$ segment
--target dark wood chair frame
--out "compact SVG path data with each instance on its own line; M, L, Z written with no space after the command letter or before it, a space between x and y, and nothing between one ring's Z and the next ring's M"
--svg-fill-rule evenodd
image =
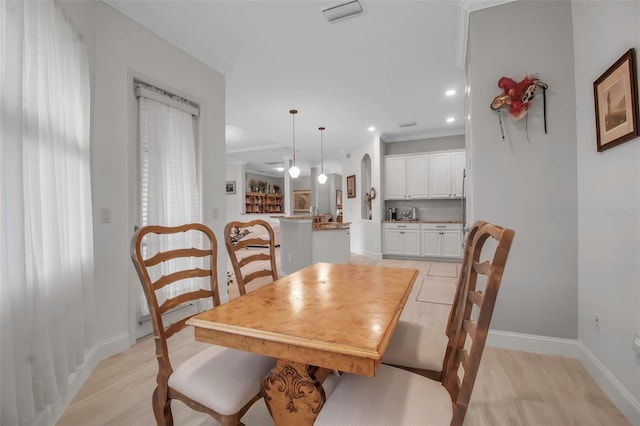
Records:
M227 223L224 230L225 240L225 244L234 272L240 296L246 294L246 286L257 278L264 277L271 277L273 282L278 279L275 251L275 237L273 229L268 222L259 219L247 222L234 221ZM245 238L235 240L233 235L237 235L236 229L246 229L255 226L262 226L269 235L269 240L249 235ZM270 269L263 269L243 276L242 268L251 263L257 261L265 261L267 259L270 263ZM236 255L238 251L255 246L268 246L268 254L263 251L258 253L241 258Z
M453 348L456 330L455 327L455 317L461 302L461 295L466 280L468 265L471 258L471 251L473 240L478 230L488 223L483 221L476 221L469 229L467 237L464 244L464 249L459 276L456 285L456 289L446 325L445 332L448 338L447 348L442 363L442 368L438 370L424 369L394 364L386 363L385 364L406 370L423 376L433 380L442 381L442 371L447 364Z
M217 252L217 240L213 232L206 225L194 223L175 227L155 226L146 226L136 230L131 243L131 257L141 282L148 304L153 327L156 355L158 363L157 384L152 397L153 410L158 425L173 425L173 418L171 408L171 400L178 399L194 410L208 414L224 425L241 425L240 419L253 404L262 397L261 391L255 395L234 415L223 415L197 402L168 386L168 381L173 371L169 356L167 339L186 327L186 321L196 314L189 314L165 328L162 315L175 307L202 299L210 299L215 307L220 305L216 268ZM185 233L191 231L201 232L209 248L179 248L156 253L147 259L143 258L142 247L144 238L149 234L166 235ZM189 257L209 259L209 267L205 269L199 268L183 270L165 275L153 282L147 269L170 260ZM167 299L160 306L155 292L170 284L181 280L198 277L208 278L210 289L201 289L181 294L175 297Z

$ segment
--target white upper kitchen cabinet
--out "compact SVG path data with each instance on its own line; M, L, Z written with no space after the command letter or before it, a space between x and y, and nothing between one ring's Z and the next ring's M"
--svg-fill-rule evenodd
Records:
M463 176L465 165L465 151L448 151L429 154L429 174L428 178L429 188L429 198L459 198L462 196Z
M451 198L451 154L448 152L429 154L429 198Z
M428 155L424 154L413 154L409 155L385 156L385 199L419 199L428 197L427 173L428 161Z
M454 198L461 198L463 194L463 186L464 172L466 164L466 155L465 151L460 151L452 153L452 193Z
M396 157L385 157L385 176L384 180L385 184L385 199L400 199L405 198L406 190L405 156L398 156Z

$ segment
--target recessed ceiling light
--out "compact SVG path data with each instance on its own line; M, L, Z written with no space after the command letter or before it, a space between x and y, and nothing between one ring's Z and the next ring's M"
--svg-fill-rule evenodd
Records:
M369 128L368 126L368 131L372 132L375 131L375 127L371 126Z
M274 168L274 169L279 172L283 172L284 171L284 167L278 167Z
M454 89L450 89L445 92L446 97L447 96L452 96L456 94L456 90Z
M455 120L455 118L453 117L448 117L447 119L446 117L446 122L449 123L453 123Z

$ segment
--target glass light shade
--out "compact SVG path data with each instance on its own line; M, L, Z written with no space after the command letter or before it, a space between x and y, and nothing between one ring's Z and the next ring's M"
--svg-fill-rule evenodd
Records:
M300 174L300 170L297 166L293 165L289 170L289 173L292 178L297 178Z
M321 184L325 184L327 180L327 176L323 173L317 176L318 183L319 182Z

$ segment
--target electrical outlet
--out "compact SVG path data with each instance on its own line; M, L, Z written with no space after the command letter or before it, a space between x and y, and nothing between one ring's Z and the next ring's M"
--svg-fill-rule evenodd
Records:
M600 314L596 313L594 317L594 327L597 332L601 331L600 330Z

